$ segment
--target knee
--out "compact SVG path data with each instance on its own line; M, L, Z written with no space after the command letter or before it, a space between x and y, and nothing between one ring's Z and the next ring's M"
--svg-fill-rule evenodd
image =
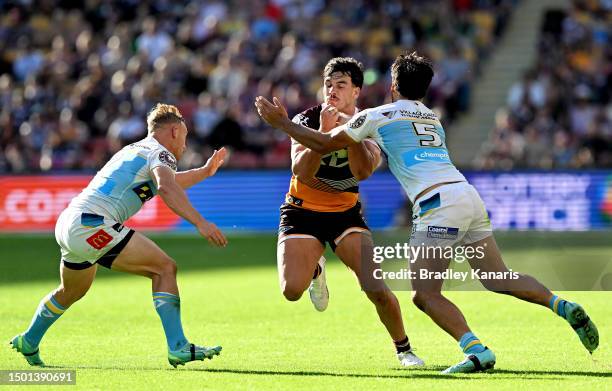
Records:
M366 294L369 300L377 307L386 305L390 300L390 297L387 290L381 290L379 291L367 291Z
M300 289L294 285L287 282L284 282L281 288L283 296L289 301L296 301L300 299L304 291Z
M56 290L53 295L58 302L65 307L68 307L79 300L84 297L87 292L89 288L89 285L85 286L67 286L61 285Z
M432 292L415 290L412 295L412 300L416 307L423 311L426 307L429 302L441 296L441 292Z
M165 276L171 277L175 277L177 273L177 265L175 261L171 258L169 257L165 257L163 261L160 265L158 269L158 274Z
M484 288L490 291L503 294L506 294L510 292L508 281L505 280L489 279L484 278L479 280Z

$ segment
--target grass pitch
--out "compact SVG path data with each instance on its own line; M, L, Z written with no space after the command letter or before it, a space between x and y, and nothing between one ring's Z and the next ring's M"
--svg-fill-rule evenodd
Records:
M561 295L584 305L600 331L600 347L591 359L569 326L547 309L488 292L451 292L447 293L462 309L475 333L496 353L498 361L494 372L485 374L445 376L438 372L462 358L456 343L410 303L409 292L397 292L412 345L428 366L421 370L403 370L399 366L390 340L377 318L374 308L360 291L353 276L339 261L328 262L329 309L321 314L314 310L306 295L297 303L285 302L279 291L275 263L275 236L233 236L227 249L211 249L204 240L193 237L153 236L154 240L178 261L183 323L187 335L194 343L223 346L222 354L211 361L190 363L176 371L167 363L165 341L160 323L152 304L149 279L99 269L98 278L85 298L76 304L50 329L41 346L42 359L53 369L75 369L78 389L177 389L280 389L284 390L339 389L365 390L434 389L565 389L612 390L612 365L610 292L566 292ZM26 328L40 299L57 285L58 251L52 236L15 236L0 236L0 337L3 343ZM563 242L572 257L587 251L610 255L612 248L608 233L566 234L523 234L503 235L500 240L507 261L526 258L541 259L561 256L553 239ZM0 352L0 369L30 369L24 359L4 345ZM527 246L523 244L539 235L545 245Z

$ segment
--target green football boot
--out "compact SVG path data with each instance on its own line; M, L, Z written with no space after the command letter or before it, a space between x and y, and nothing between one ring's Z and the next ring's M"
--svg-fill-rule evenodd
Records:
M202 347L189 343L188 343L181 349L168 352L168 360L171 365L176 368L179 365L184 365L188 362L197 360L212 359L215 355L219 355L222 349L222 346L208 347Z
M443 374L464 373L468 373L488 371L493 369L496 362L495 354L489 349L485 347L485 350L479 353L468 354L462 362L448 368L442 372Z
M586 313L585 311L578 303L566 302L565 307L566 319L575 331L583 345L591 354L596 350L599 344L599 336L597 328Z
M38 347L32 347L28 342L22 334L16 336L9 342L13 349L22 354L30 365L35 366L44 366L44 362L41 360Z

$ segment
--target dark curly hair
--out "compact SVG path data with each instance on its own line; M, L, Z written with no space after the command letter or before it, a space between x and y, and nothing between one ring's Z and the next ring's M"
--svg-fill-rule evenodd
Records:
M362 63L351 57L337 57L331 59L326 65L323 72L323 77L325 78L336 72L338 72L350 76L352 83L357 87L361 88L363 85L364 76L363 73L363 67Z
M421 99L425 96L434 74L432 63L426 58L418 55L416 51L409 54L402 54L397 57L391 67L392 85L399 94L406 99L415 100Z

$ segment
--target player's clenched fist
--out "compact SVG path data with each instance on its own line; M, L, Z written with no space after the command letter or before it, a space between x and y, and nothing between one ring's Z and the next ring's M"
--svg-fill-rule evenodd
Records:
M336 107L328 104L324 103L321 110L320 115L320 128L322 132L327 132L336 127L340 119L340 113Z

